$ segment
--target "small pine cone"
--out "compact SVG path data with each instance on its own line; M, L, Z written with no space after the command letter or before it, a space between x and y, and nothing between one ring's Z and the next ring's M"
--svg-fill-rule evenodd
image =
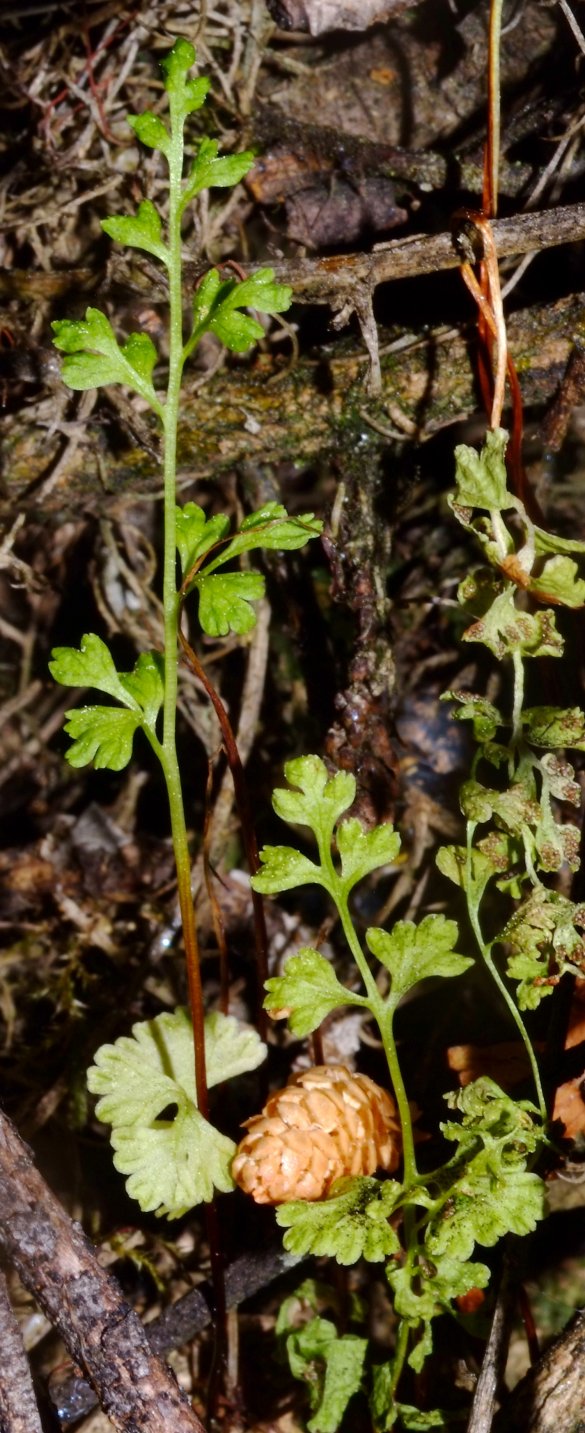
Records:
M371 1175L379 1166L392 1172L399 1164L401 1149L400 1127L392 1097L367 1076L353 1073L343 1066L316 1066L294 1077L287 1086L270 1097L262 1113L246 1122L247 1133L240 1144L232 1165L232 1174L237 1183L258 1202L276 1204L294 1199L317 1200L323 1198L337 1179L347 1175Z

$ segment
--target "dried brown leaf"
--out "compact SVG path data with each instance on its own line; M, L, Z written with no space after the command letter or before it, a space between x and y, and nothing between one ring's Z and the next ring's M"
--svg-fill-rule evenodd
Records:
M419 0L268 0L268 8L276 22L282 29L308 31L315 36L334 29L362 31L377 23L397 15L407 8L411 8Z

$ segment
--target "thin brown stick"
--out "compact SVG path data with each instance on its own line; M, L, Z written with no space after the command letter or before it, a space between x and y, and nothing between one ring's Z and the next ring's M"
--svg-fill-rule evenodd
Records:
M508 1258L504 1255L504 1265L483 1362L475 1391L467 1433L489 1433L492 1428L498 1387L503 1376L509 1341L512 1307L512 1296L510 1286L510 1271Z
M486 217L493 220L497 215L498 201L500 150L501 112L500 54L503 0L490 0L488 56L488 123L484 178L484 208Z
M303 302L324 302L350 295L357 284L368 284L372 289L381 283L457 267L462 262L449 231L434 236L417 235L376 246L371 253L360 253L316 259L306 258L297 262L285 261L274 266L277 279L292 285L296 300ZM585 202L543 211L530 212L494 221L492 231L496 252L499 259L541 250L562 244L582 241L585 237Z
M41 1423L33 1386L29 1364L23 1346L21 1333L11 1306L4 1274L0 1270L0 1346L2 1353L0 1364L0 1428L3 1433L42 1433Z
M237 807L242 830L242 837L251 874L255 874L260 868L258 848L245 775L237 745L228 715L219 695L179 626L179 639L186 662L203 685L218 717L227 758L232 776ZM258 1030L262 1039L266 1038L267 1018L262 999L264 984L268 974L268 943L262 898L252 889L252 896L257 962L258 1007L257 1016Z
M193 1433L206 1433L204 1428L169 1369L151 1350L140 1321L125 1301L115 1280L101 1266L79 1226L68 1217L33 1164L31 1154L6 1116L0 1110L0 1249L61 1335L72 1357L85 1371L114 1427L121 1433Z
M219 957L220 983L220 994L219 1007L223 1014L227 1015L229 1011L229 963L227 942L222 914L216 894L210 852L212 812L211 802L213 783L213 761L208 757L208 771L205 795L205 813L202 848L204 879L210 907L212 921Z

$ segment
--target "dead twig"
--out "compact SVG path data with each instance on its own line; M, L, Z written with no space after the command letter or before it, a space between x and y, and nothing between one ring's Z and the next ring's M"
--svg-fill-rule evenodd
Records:
M0 1249L61 1335L74 1360L84 1368L94 1387L102 1407L120 1433L196 1433L206 1432L170 1371L151 1350L139 1320L124 1299L114 1279L101 1267L80 1229L64 1211L33 1164L31 1154L6 1116L0 1112Z
M509 1260L505 1254L503 1270L493 1315L490 1333L474 1396L467 1433L489 1433L492 1428L497 1392L504 1372L509 1340L513 1300L510 1285L510 1269ZM517 1427L525 1427L522 1423Z
M558 1433L559 1429L577 1428L583 1425L585 1414L585 1312L580 1310L536 1365L532 1367L516 1387L494 1422L494 1433L514 1433L521 1428L524 1433Z
M372 290L379 284L403 278L457 267L462 262L449 231L434 236L418 235L375 246L371 253L359 253L316 259L306 258L293 263L289 261L274 265L277 279L292 285L296 299L301 302L320 302L339 301L343 295L351 296L358 287L367 286ZM530 212L495 221L491 229L498 259L583 240L585 236L585 202L544 211Z
M40 1418L33 1387L29 1364L23 1346L20 1330L11 1306L4 1274L0 1271L0 1345L2 1349L2 1361L0 1367L0 1427L3 1433L42 1433Z
M145 1331L151 1348L161 1356L173 1349L189 1342L212 1321L211 1301L212 1297L210 1286L206 1283L195 1288L174 1303L147 1326ZM301 1262L301 1256L285 1252L280 1245L272 1246L243 1254L226 1269L225 1279L227 1308L232 1309L262 1290L282 1274ZM66 1425L89 1413L96 1405L97 1400L93 1391L85 1381L78 1376L70 1374L64 1378L51 1378L50 1395L62 1423Z

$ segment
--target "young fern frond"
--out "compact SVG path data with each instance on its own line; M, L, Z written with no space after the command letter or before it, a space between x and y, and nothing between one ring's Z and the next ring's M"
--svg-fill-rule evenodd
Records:
M178 1100L185 1128L181 1137L177 1122L165 1134L146 1119L135 1120L131 1128L118 1120L113 1137L119 1169L130 1175L131 1191L146 1208L176 1216L178 1209L212 1197L213 1187L232 1188L229 1163L234 1146L208 1124L207 1023L204 1019L197 937L191 892L190 859L175 735L178 679L178 627L185 590L176 582L177 550L189 591L197 594L200 629L212 636L247 633L255 624L254 604L264 596L264 576L256 571L225 570L251 549L295 550L318 535L322 525L310 513L291 519L281 505L272 502L244 520L240 532L229 537L229 518L220 515L208 519L197 503L176 507L177 436L183 367L205 334L212 331L231 352L244 353L265 334L261 324L247 309L270 315L290 307L291 289L275 283L272 270L263 268L246 280L224 279L212 268L192 296L191 330L185 338L181 227L186 208L204 188L237 184L254 161L251 152L220 157L216 141L204 138L185 174L185 122L204 102L210 85L206 77L188 78L196 53L186 39L178 39L161 64L169 108L168 124L150 111L128 120L140 143L160 152L168 168L169 205L166 223L151 200L143 200L134 215L109 216L101 226L115 242L148 252L166 270L169 285L168 374L165 392L157 384L158 351L147 333L134 333L120 343L106 314L89 307L83 321L61 320L53 324L55 346L64 353L62 376L69 388L81 390L117 383L140 396L162 425L164 469L164 559L163 582L164 651L141 654L132 673L118 672L106 644L95 633L84 636L80 649L57 648L49 667L57 682L98 689L116 705L74 707L67 713L65 730L72 739L66 758L76 768L89 763L118 772L130 762L135 731L142 730L160 762L167 789L185 946L192 1026L191 1045L195 1087ZM100 1088L102 1118L108 1118L104 1087L110 1069L123 1081L125 1062L101 1060L97 1054L92 1088ZM154 1147L166 1150L158 1166L166 1181L157 1198L154 1173L145 1182L137 1171ZM183 1178L188 1125L192 1138L191 1158L215 1172L208 1178ZM207 1141L205 1158L197 1161L196 1150L201 1148L202 1130Z
M440 849L438 869L464 891L476 944L525 1043L534 1077L537 1102L516 1101L485 1076L446 1098L457 1117L441 1123L442 1134L457 1150L443 1165L427 1174L418 1171L413 1125L393 1029L393 1017L402 998L421 980L464 976L475 960L460 950L456 923L442 915L427 915L417 924L399 920L391 930L368 929L363 948L347 901L357 880L396 861L401 840L389 824L368 831L346 814L356 795L355 781L347 771L331 775L318 756L298 758L285 766L288 787L274 791L273 806L283 820L311 828L317 850L310 857L289 846L265 847L253 887L268 895L309 883L323 886L332 900L356 967L356 980L346 989L320 951L307 947L289 957L282 974L267 981L266 1009L286 1017L294 1034L308 1035L334 1010L351 1005L374 1017L381 1035L400 1122L403 1173L388 1180L355 1176L348 1139L346 1165L324 1199L303 1166L297 1133L289 1155L286 1129L278 1135L270 1116L288 1096L285 1089L251 1125L256 1166L252 1171L250 1137L246 1135L234 1164L236 1175L256 1199L273 1198L289 1250L334 1256L340 1262L384 1259L399 1325L394 1358L382 1371L374 1368L370 1403L376 1427L388 1429L399 1419L405 1428L443 1425L442 1413L423 1414L397 1401L397 1387L406 1361L417 1372L433 1348L432 1321L442 1312L456 1312L456 1301L488 1285L491 1270L475 1258L476 1246L491 1247L507 1234L527 1235L545 1214L544 1185L533 1166L546 1141L546 1108L536 1059L521 1011L534 1008L566 972L582 974L585 967L585 908L552 889L542 877L578 863L578 828L556 819L555 802L580 803L580 791L570 764L556 753L564 746L585 747L585 714L577 708L529 707L524 702L524 661L563 653L563 642L552 608L525 610L523 594L570 607L585 604L585 585L565 544L532 524L521 503L508 491L505 461L507 434L489 432L482 453L459 447L453 512L479 539L494 574L473 573L460 584L460 600L475 616L462 640L483 642L499 660L511 660L515 688L509 718L483 696L467 691L444 693L454 704L453 718L471 722L478 749L470 778L461 785L460 806L467 823L467 845ZM483 933L486 896L491 883L515 903L506 924L488 940ZM382 964L390 978L389 992L382 996L366 952ZM498 946L507 949L507 980L519 983L516 1003L494 957ZM283 1191L283 1169L300 1171L294 1198ZM585 556L585 543L573 543L570 554ZM306 1324L306 1347L311 1347L311 1328L319 1319ZM484 765L490 769L489 785L480 781ZM336 1422L346 1406L340 1391Z

